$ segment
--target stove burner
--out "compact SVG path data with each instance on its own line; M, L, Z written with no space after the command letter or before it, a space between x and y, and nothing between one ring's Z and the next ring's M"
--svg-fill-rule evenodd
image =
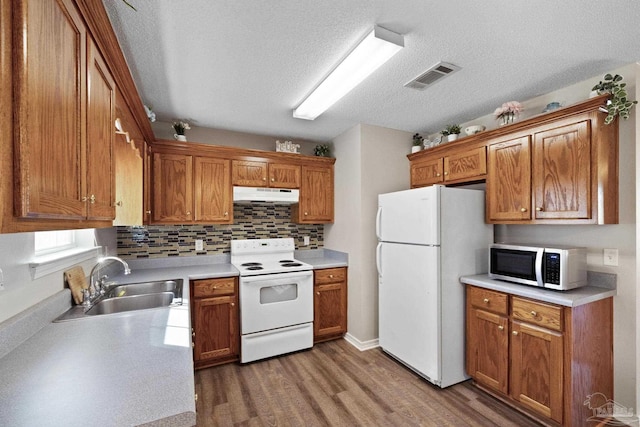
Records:
M249 262L241 264L242 267L250 267L261 266L262 264L263 263L255 262Z
M281 260L278 262L283 263L291 263L295 261L293 260Z
M302 264L301 263L293 262L285 262L281 264L284 267L295 267L302 266Z
M263 267L259 266L250 266L245 269L249 270L263 270Z

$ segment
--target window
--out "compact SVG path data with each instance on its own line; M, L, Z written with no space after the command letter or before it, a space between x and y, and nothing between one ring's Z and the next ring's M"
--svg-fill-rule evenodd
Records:
M52 231L38 232L34 233L35 237L35 256L43 255L64 250L71 249L77 246L76 244L75 233L73 230L64 230L62 231Z

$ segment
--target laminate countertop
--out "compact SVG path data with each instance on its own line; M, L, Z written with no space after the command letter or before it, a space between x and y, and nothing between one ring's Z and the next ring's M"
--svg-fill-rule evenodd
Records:
M616 289L609 288L591 285L566 291L561 291L546 289L513 283L492 279L486 274L471 276L464 276L460 278L460 283L472 285L492 290L508 293L514 295L525 297L569 307L575 307L593 302L616 295Z

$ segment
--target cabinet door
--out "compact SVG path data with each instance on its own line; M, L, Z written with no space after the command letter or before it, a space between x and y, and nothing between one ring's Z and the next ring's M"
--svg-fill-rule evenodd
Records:
M411 188L417 187L428 186L434 184L443 182L444 178L443 169L443 158L437 156L436 158L413 162L411 162L410 171Z
M236 296L226 296L213 298L199 299L194 299L194 358L197 363L209 359L229 358L239 354L238 304L237 306Z
M486 174L486 147L480 147L480 148L445 157L444 160L444 175L445 181L450 181L473 178L482 179Z
M589 120L534 134L532 175L533 179L535 219L588 219L591 215L591 147L590 124Z
M115 83L105 63L92 39L88 36L87 63L87 92L88 96L87 105L87 176L88 218L99 220L111 220L115 218L115 176L113 162L113 143L114 137Z
M284 188L295 189L300 188L301 176L301 167L297 165L279 164L271 163L268 168L269 176L269 187L278 188Z
M14 142L16 183L14 202L15 215L19 217L67 219L79 220L86 217L87 204L83 199L86 195L85 147L86 99L86 31L81 18L70 0L54 1L26 0L13 2L12 10L16 32L14 51L14 84L16 135Z
M314 342L341 336L346 333L347 321L347 291L346 282L335 283L315 286L314 303Z
M191 222L193 205L193 189L192 156L160 153L154 153L153 160L153 199L152 216L154 222L175 223Z
M489 163L487 179L487 221L516 220L531 220L530 208L531 204L531 178L530 155L530 136L524 136L520 138L496 143L490 145L488 159Z
M536 412L557 422L562 423L563 395L563 339L562 334L513 320L512 324L511 397Z
M223 223L233 223L233 207L231 177L231 164L230 160L202 157L195 157L194 162L194 180L195 222Z
M477 382L502 393L506 394L508 390L508 342L508 318L482 310L471 308L468 312L467 345L467 373L474 378Z
M232 179L233 185L238 186L261 187L267 187L267 180L268 162L251 161L245 161L233 160L232 165Z
M333 222L334 212L334 192L333 167L320 167L303 166L298 217L298 221L302 223L329 223Z

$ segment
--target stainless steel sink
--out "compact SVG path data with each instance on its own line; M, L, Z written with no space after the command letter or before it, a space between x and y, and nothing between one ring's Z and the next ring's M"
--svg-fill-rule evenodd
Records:
M58 322L93 317L99 315L113 314L123 312L178 305L182 304L183 279L172 279L168 280L151 281L120 285L116 284L108 288L105 294L92 303L91 307L87 310L81 305L74 306L54 321Z
M174 292L163 292L159 293L150 293L138 295L126 296L103 299L89 309L83 314L91 316L116 313L130 311L169 306L173 302L174 296Z
M182 279L155 281L127 284L116 285L108 289L105 295L105 298L118 298L126 296L130 296L147 294L151 294L163 292L173 292L176 298L182 298Z

